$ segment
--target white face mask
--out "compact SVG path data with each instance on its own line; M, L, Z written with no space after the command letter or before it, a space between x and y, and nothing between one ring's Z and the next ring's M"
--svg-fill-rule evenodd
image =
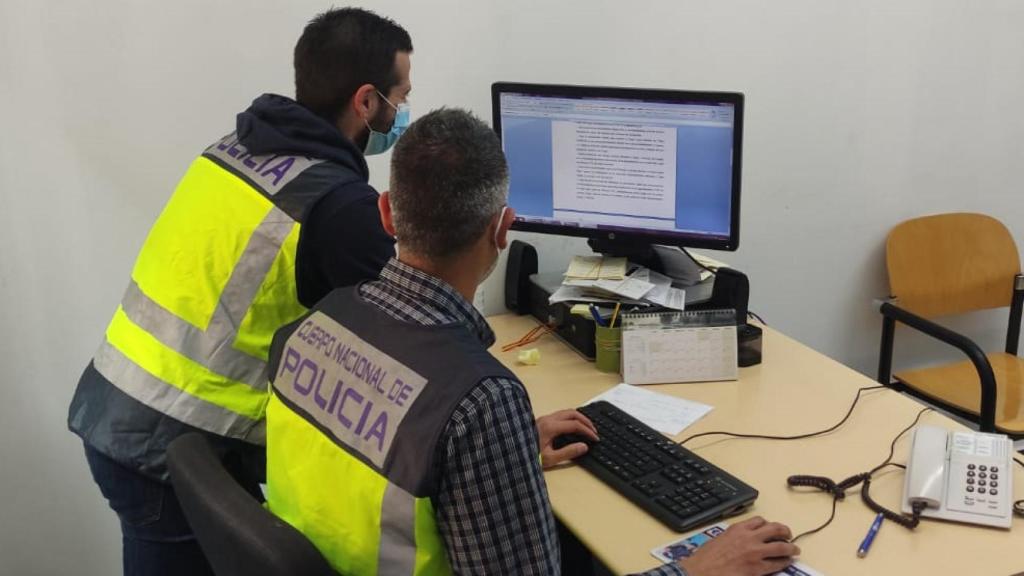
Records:
M502 209L498 219L493 239L496 250L496 254L491 265L478 284L481 284L486 281L496 268L502 249L498 247L499 237L503 220L509 206L504 206Z

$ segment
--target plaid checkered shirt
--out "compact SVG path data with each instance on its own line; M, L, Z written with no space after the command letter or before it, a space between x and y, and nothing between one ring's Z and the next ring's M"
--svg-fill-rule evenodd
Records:
M478 383L456 408L438 445L442 481L434 503L438 527L455 574L477 574L558 575L561 569L557 533L538 456L539 444L530 401L521 382L503 378L487 378ZM379 280L360 285L360 296L400 321L423 325L461 323L488 348L496 338L483 316L449 284L392 258L382 271ZM652 576L686 576L676 565L665 565L644 574Z

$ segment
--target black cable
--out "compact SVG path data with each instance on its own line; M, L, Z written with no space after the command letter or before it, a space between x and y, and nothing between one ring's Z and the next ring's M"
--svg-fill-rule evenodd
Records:
M819 532L831 524L835 517L838 501L844 500L848 489L861 485L860 496L866 506L877 514L882 514L884 518L909 529L915 528L919 523L923 505L915 502L912 517L887 509L870 497L870 486L872 475L888 466L906 469L904 465L891 462L896 445L900 438L915 426L926 412L932 411L932 408L923 408L917 414L912 423L900 431L891 442L889 454L883 462L866 473L855 474L838 483L826 477L802 475L791 476L786 480L789 487L813 487L832 495L832 510L828 519L822 524L812 529L799 534L790 541L793 542L802 537Z
M888 457L879 465L873 468L868 474L871 475L885 467L890 465L894 454L895 446L899 439L907 432L915 426L916 426L922 416L926 413L934 410L931 408L923 408L918 413L913 422L902 430L892 441ZM904 467L901 465L895 465L897 466Z
M767 324L760 315L750 310L749 309L747 313L749 318L750 317L751 317L755 319L760 323L763 325L767 326Z
M836 515L837 505L840 498L832 498L832 509L829 518L824 523L817 527L810 530L808 530L797 535L790 540L790 543L794 543L801 538L818 532L822 530L832 523Z
M1014 512L1020 516L1024 516L1024 499L1015 502L1013 506ZM1024 467L1024 462L1023 462L1015 457L1013 457L1014 462L1023 467ZM1012 477L1010 480L1012 481Z
M820 431L789 436L777 436L735 433L724 431L714 431L699 433L688 437L677 443L683 445L692 440L700 437L714 435L723 435L736 438L779 440L796 440L809 438L826 434L831 432L842 426L850 417L853 411L860 399L862 393L866 391L888 388L882 385L859 388L853 402L844 417L836 424L826 429Z
M915 502L912 507L913 513L911 517L888 509L881 505L871 498L869 493L870 489L871 479L870 474L864 479L861 489L861 496L862 500L871 510L877 514L882 514L885 519L910 529L916 528L920 521L920 515L924 508L923 502Z

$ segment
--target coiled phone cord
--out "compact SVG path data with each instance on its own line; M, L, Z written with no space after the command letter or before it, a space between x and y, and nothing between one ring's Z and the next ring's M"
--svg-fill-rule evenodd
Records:
M902 430L891 442L889 454L884 461L867 472L856 474L838 482L823 476L798 475L790 476L786 482L791 488L802 487L813 487L833 496L832 510L828 519L816 528L803 532L792 539L793 542L803 537L817 532L830 525L834 519L838 501L845 499L846 491L858 485L861 486L860 494L863 502L868 508L895 523L910 529L916 528L920 521L920 515L924 508L923 503L915 503L912 508L913 514L909 516L893 511L881 505L870 496L871 479L875 473L889 466L905 468L902 464L892 463L896 443L901 437L914 427L925 413L931 411L931 408L924 408L918 412L913 422Z

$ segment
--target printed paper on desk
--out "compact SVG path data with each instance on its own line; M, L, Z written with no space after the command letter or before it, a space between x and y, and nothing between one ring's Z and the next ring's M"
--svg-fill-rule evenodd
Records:
M639 271L631 277L637 277L640 279L648 281L658 287L663 286L672 286L672 279L665 275L645 268L641 270L646 273L638 277Z
M712 406L659 393L627 384L622 383L592 399L588 403L603 400L607 401L653 428L671 436L676 435L712 410Z
M607 292L633 300L638 300L642 298L656 286L647 281L630 277L620 280L599 280L594 283L594 287Z
M646 302L635 300L624 299L620 297L602 297L596 296L579 287L562 285L549 297L549 304L554 304L562 302L579 302L606 303L612 305L619 303L626 305L649 306Z
M578 255L573 257L564 276L568 278L596 279L620 279L625 278L627 262L625 257L583 256Z
M653 303L666 308L678 310L685 310L685 290L674 288L670 286L656 286L648 292L645 299Z
M662 546L657 547L651 551L653 556L665 563L672 563L684 558L692 556L697 549L725 532L728 527L727 522L720 522L683 538ZM783 570L774 574L773 576L825 576L820 572L815 570L800 562L796 562Z

